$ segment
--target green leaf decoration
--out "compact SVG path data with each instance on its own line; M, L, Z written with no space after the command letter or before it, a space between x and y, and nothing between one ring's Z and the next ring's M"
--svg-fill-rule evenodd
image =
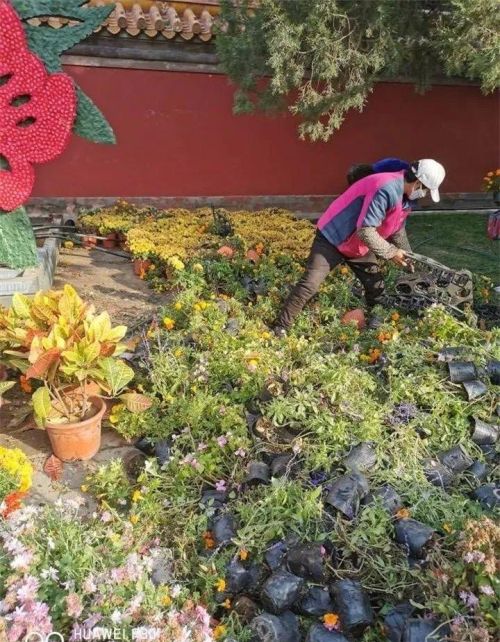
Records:
M77 86L77 95L78 99L77 114L73 129L74 133L84 138L97 143L112 144L116 144L116 138L113 129L103 114L90 98Z
M120 396L120 398L123 402L128 410L133 413L137 414L145 411L151 407L153 402L151 398L145 395L137 393L127 393Z
M0 266L6 266L12 269L24 269L37 266L39 262L35 238L30 221L24 208L19 208L6 215L0 212Z
M108 357L103 360L100 367L103 378L109 387L112 396L117 396L134 377L134 371L123 361Z
M33 406L36 421L37 425L42 426L46 423L51 411L51 402L49 392L46 387L41 387L34 392L32 396Z
M24 21L23 25L28 41L28 46L44 63L48 71L53 73L61 70L61 54L91 35L104 21L110 14L114 8L113 4L100 7L83 7L87 0L13 0L13 5L20 17ZM75 133L87 139L97 143L115 144L116 140L111 126L100 110L96 106L75 83L78 98L77 114L73 128ZM44 16L60 16L78 22L78 24L61 26L58 30L44 25L36 26L25 23L29 19Z
M2 381L4 382L0 382L0 398L1 398L3 394L13 387L16 383L17 382L11 381Z

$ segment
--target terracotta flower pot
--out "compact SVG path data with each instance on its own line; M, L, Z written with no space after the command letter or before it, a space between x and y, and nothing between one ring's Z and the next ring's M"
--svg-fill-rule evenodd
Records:
M341 319L342 324L346 325L354 321L359 331L360 330L366 328L366 320L365 315L362 309L355 309L349 311L345 313Z
M85 248L92 248L96 246L97 244L97 240L96 236L88 235L83 238L83 244Z
M106 407L104 400L98 397L92 397L91 402L95 410L95 414L89 418L79 422L60 424L51 424L49 421L46 425L46 429L54 454L63 461L84 460L89 460L97 453L100 447L101 439L101 423Z
M106 249L111 249L116 248L117 244L117 237L116 233L111 233L106 236L102 243L102 246Z
M143 260L145 259L135 259L133 263L134 274L137 276L141 276L143 274L148 270L152 263L149 259Z

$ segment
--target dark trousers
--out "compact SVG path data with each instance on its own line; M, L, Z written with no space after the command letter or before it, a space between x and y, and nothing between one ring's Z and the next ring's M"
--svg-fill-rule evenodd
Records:
M305 273L290 293L275 324L286 329L290 327L293 321L306 304L317 292L331 270L341 263L346 263L353 271L363 285L366 302L370 308L381 301L384 291L384 283L376 256L371 252L361 257L352 259L344 256L318 231L317 232L307 262Z

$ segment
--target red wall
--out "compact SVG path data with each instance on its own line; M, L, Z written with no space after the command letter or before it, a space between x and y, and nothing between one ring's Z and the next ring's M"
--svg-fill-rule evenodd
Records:
M332 194L344 188L346 168L354 162L373 161L389 154L410 160L421 157L434 157L444 164L447 171L443 192L479 192L481 177L488 171L499 166L499 95L483 96L478 88L470 86L436 86L424 96L415 93L412 86L398 83L377 85L363 113L352 113L328 143L303 142L298 139L295 119L288 115L271 117L263 115L232 116L232 88L225 76L185 73L69 66L67 70L99 105L114 127L118 142L116 146L95 145L74 136L68 150L57 160L38 168L34 196L197 196L313 194Z

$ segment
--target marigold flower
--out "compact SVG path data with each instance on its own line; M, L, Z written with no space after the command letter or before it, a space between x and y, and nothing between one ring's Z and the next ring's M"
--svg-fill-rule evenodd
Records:
M217 592L224 592L226 589L226 581L222 578L218 578L216 585Z
M174 305L174 309L178 311L182 309L183 306L181 302L176 302Z
M143 496L140 490L135 490L132 495L132 502L137 502L143 499Z
M391 318L392 320L397 322L400 318L400 314L398 312L394 312L391 316Z
M137 524L139 520L139 516L136 514L134 514L130 516L130 522L135 525L136 524Z
M410 517L410 511L406 508L400 508L395 514L395 516L399 519L405 519Z
M165 317L163 320L163 324L165 328L169 331L173 330L175 326L175 321L169 317Z
M248 559L249 554L248 550L244 549L240 549L239 554L240 560L244 561Z
M214 637L217 641L219 639L225 634L226 628L223 624L216 626L213 632Z
M339 617L337 614L333 613L326 613L323 617L323 621L325 628L326 628L331 631L337 628L339 624Z

